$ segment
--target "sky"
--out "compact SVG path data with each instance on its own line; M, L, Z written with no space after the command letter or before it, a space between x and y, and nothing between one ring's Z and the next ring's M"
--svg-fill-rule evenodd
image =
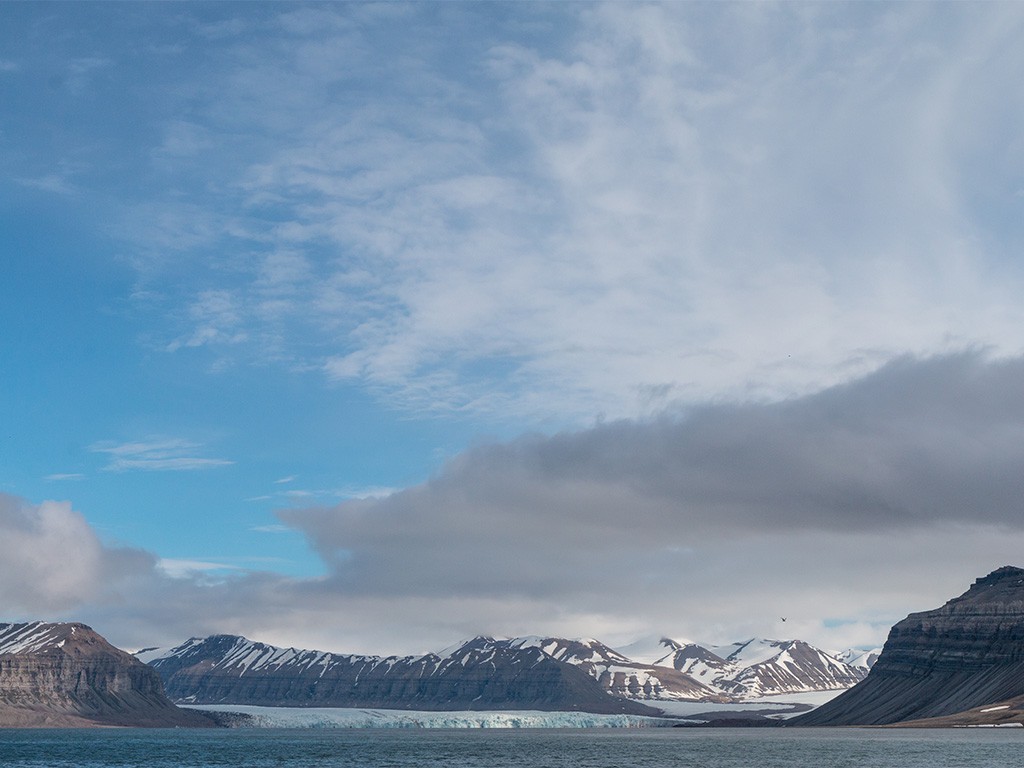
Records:
M653 634L709 642L798 637L829 649L879 646L896 620L942 604L1000 565L1024 565L1024 99L1024 6L1017 3L0 3L0 620L84 620L121 647L140 648L225 631L281 645L365 653L426 653L478 634L593 637L618 645Z

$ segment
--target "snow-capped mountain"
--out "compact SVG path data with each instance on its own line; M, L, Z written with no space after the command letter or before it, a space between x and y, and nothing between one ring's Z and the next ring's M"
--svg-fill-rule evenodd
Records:
M234 636L223 635L192 639L165 653L152 649L139 655L160 673L169 696L177 701L192 704L239 704L264 706L349 707L436 710L537 710L649 715L657 713L641 704L617 696L579 666L556 658L534 644L478 637L440 654L402 657L357 656L275 647Z
M851 687L866 676L869 657L857 658L864 666L852 664L799 640L771 640L754 638L724 646L704 646L692 643L682 644L667 639L663 641L664 647L672 649L660 662L692 677L702 683L737 698L746 699L778 694L843 689Z

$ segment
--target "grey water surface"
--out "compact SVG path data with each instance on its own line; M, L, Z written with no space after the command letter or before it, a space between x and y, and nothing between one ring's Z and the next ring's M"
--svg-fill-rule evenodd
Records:
M492 730L296 729L150 730L142 729L26 730L0 730L0 765L4 768L202 768L221 766L236 768L405 768L440 765L455 768L501 768L520 765L535 768L622 768L626 766L718 768L851 768L855 767L888 768L1009 768L1023 765L1024 729L881 730L865 729L604 729Z

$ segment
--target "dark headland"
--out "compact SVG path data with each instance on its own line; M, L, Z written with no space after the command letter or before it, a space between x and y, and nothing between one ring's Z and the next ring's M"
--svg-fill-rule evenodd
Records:
M866 678L848 691L810 713L793 719L791 726L911 725L920 726L996 725L1024 722L1024 570L1006 565L979 579L962 595L933 610L912 614L892 627L881 654Z

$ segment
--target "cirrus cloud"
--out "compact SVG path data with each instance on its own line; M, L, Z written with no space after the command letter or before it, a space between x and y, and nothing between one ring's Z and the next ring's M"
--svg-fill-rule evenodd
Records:
M195 456L194 452L203 446L192 441L176 438L157 438L148 440L122 443L107 442L98 442L89 447L91 451L109 455L110 460L103 470L116 472L134 470L161 471L189 471L231 466L234 462L230 460Z

